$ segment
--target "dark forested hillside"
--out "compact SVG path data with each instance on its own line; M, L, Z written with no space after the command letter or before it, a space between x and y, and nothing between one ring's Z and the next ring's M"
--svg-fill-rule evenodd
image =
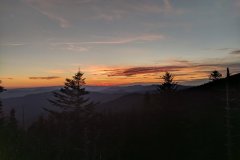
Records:
M48 113L43 110L43 108L53 109L57 109L47 101L52 98L52 93L50 92L43 92L45 93L31 94L27 95L23 97L10 98L2 99L4 107L3 108L6 113L10 112L11 109L15 109L16 113L16 117L19 122L20 126L22 124L23 112L24 112L25 123L29 125L35 121L40 116L46 116L47 114ZM122 96L122 94L113 94L94 92L90 92L90 94L85 96L91 100L96 103L101 103L99 104L106 102L116 99Z
M9 159L26 160L36 159L63 160L76 160L80 159L95 160L110 160L114 159L131 160L135 159L140 160L153 160L157 159L174 160L226 160L229 156L229 151L231 151L231 159L236 160L240 158L240 154L239 150L240 144L240 117L240 77L238 73L226 79L222 79L207 83L203 85L184 90L180 90L172 92L166 92L138 94L137 93L125 95L104 103L96 105L98 112L92 112L86 115L79 115L74 112L50 113L48 117L41 117L36 121L27 129L23 130L20 128L9 127L1 134L9 139L1 143L1 156ZM14 128L14 133L11 137L4 135L11 131ZM226 105L230 106L229 114L227 114ZM226 88L228 86L228 102L227 104ZM231 128L226 123L230 123Z
M146 92L151 93L156 93L156 85L145 85L147 86L139 85L135 85L131 86L121 86L109 87L87 86L86 89L91 93L85 96L92 101L99 104L96 107L97 111L111 110L114 112L125 111L140 107L142 106L142 100L143 96ZM47 113L42 108L47 108L51 109L55 108L47 100L52 98L52 94L48 91L56 91L56 89L61 87L44 87L46 88L17 89L4 92L1 95L4 106L3 108L5 112L10 112L11 109L15 109L16 113L16 117L20 124L22 123L23 113L24 111L24 116L26 124L31 124L35 120L41 115L46 116ZM184 89L189 88L188 86L179 86L179 91Z

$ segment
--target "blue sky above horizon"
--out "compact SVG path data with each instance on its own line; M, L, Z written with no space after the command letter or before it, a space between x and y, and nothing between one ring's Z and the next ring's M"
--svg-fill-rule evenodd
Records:
M133 0L1 0L0 5L0 78L6 87L22 87L58 85L63 84L64 79L70 76L80 68L85 74L88 84L99 85L110 85L144 83L157 83L164 71L171 71L175 76L176 80L183 84L198 84L206 81L208 73L215 69L224 72L228 65L233 73L240 72L240 0Z

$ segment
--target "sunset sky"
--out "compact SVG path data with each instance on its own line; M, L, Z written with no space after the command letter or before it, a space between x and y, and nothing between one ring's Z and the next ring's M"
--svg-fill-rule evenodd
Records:
M4 87L9 88L15 88L63 85L64 79L73 75L80 68L85 74L87 85L112 85L135 84L149 84L161 82L159 78L165 71L169 71L175 75L175 80L181 84L192 85L204 83L208 78L209 73L216 69L225 74L226 67L230 67L232 73L240 72L240 0L0 0L0 78Z

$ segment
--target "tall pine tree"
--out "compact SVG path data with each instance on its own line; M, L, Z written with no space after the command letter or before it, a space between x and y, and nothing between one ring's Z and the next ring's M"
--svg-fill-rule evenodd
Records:
M215 81L221 78L222 76L222 75L219 71L215 70L214 71L213 70L209 76L209 80L214 81Z
M159 92L166 92L170 93L176 91L177 87L177 83L173 81L174 77L171 73L167 72L165 72L165 74L160 78L164 81L163 82L162 84L157 86L158 93Z
M54 99L50 100L49 101L54 105L58 107L63 111L68 112L74 111L75 112L89 113L92 111L93 107L93 103L92 103L88 101L90 100L85 97L83 97L89 93L89 92L86 91L84 87L85 83L85 78L83 78L83 73L80 71L78 71L72 78L72 79L67 78L65 81L65 86L58 91L57 92L53 92L54 96Z
M76 144L76 148L80 148L84 155L85 159L89 159L92 148L94 141L93 142L94 137L92 135L95 131L93 122L95 122L94 104L90 100L84 96L90 93L86 91L84 87L85 83L85 78L83 78L83 72L79 71L70 79L66 78L64 87L57 92L53 92L55 99L49 100L52 104L60 108L61 112L49 111L56 119L55 127L57 127L57 130L64 134L62 135L66 141L61 143L72 144Z

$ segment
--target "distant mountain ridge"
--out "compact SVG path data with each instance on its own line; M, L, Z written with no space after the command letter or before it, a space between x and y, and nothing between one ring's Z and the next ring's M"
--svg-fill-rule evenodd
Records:
M46 115L46 113L42 108L57 109L57 107L53 106L47 100L53 98L53 94L50 92L59 90L61 87L56 86L54 87L28 88L22 89L12 89L1 95L3 100L4 110L7 113L9 113L10 109L13 108L16 110L16 116L19 121L21 121L22 113L24 109L26 119L29 123L35 120L41 115ZM132 105L141 103L141 97L139 100L139 96L143 95L146 93L156 93L157 85L133 85L131 86L112 86L108 87L104 86L86 86L86 90L90 91L90 94L86 95L86 98L89 98L89 100L99 104L95 107L99 110L107 107L101 107L105 105L107 106L116 104L116 108L121 111L121 105L125 111L126 107L122 105L124 105L125 101ZM178 86L179 90L189 88L188 86ZM133 98L128 99L132 96Z
M26 124L30 124L35 120L41 115L47 115L47 112L43 110L43 108L47 108L53 110L58 110L58 107L52 105L48 100L53 98L53 94L50 92L45 92L43 93L39 93L27 95L22 97L18 97L2 99L3 105L3 109L6 115L9 114L9 113L12 108L15 109L16 113L16 117L17 119L20 123L21 125L23 112L24 112ZM120 94L111 94L95 92L90 92L90 94L86 95L85 98L87 98L91 101L95 103L104 103L109 101L114 100L124 95Z
M126 111L130 109L135 109L144 105L144 93L156 93L157 85L132 85L130 86L86 86L86 90L90 91L90 94L85 97L91 100L89 101L97 102L101 102L96 107L98 111L109 110L118 112L119 111ZM52 109L56 109L56 107L52 106L48 101L49 98L50 100L53 96L51 92L56 91L62 87L57 86L53 87L28 88L20 89L11 89L6 92L1 94L5 112L7 115L12 107L16 110L16 117L21 124L23 110L24 108L26 123L30 123L35 120L41 115L47 115L43 108L44 107ZM183 90L183 94L190 94L194 92L203 91L208 91L220 90L224 91L226 86L226 78L221 79L201 85L192 87L179 85L177 90ZM240 91L240 74L236 74L229 77L229 86L235 90Z
M118 86L106 88L106 89L101 91L101 92L108 93L118 93L116 92L129 94L132 93L142 93L140 94L149 93L155 93L157 90L157 86L159 85L154 84L152 85L139 85L123 86ZM177 89L180 90L189 88L189 86L178 85Z
M98 92L103 93L116 94L120 93L120 94L139 93L143 93L147 92L152 93L156 91L156 89L157 85L155 84L153 85L139 85L121 86L85 86L86 90L90 92ZM23 97L27 95L42 93L55 91L61 88L61 86L54 86L50 87L44 87L28 88L10 89L5 92L1 93L1 98L6 99L6 98L10 98ZM178 88L180 90L184 89L189 88L189 86L185 86L179 85Z
M133 109L137 109L137 107L143 107L144 103L144 94L134 93L130 93L132 94L124 95L117 99L100 104L99 107L100 110L109 110L112 112L117 112L128 111ZM187 95L208 94L209 92L213 92L221 94L221 93L225 94L226 90L226 86L227 78L223 78L218 80L209 82L198 86L188 87L184 86L180 86L178 87L180 91L179 94ZM230 76L228 80L228 81L230 92L234 92L234 96L236 100L236 96L240 101L240 72L239 74L235 74Z
M21 97L32 94L42 93L47 92L51 92L59 89L63 86L51 86L49 87L43 87L27 88L10 89L9 89L1 94L1 98L8 98ZM95 92L100 91L107 88L108 87L102 86L86 86L86 88L88 91Z

